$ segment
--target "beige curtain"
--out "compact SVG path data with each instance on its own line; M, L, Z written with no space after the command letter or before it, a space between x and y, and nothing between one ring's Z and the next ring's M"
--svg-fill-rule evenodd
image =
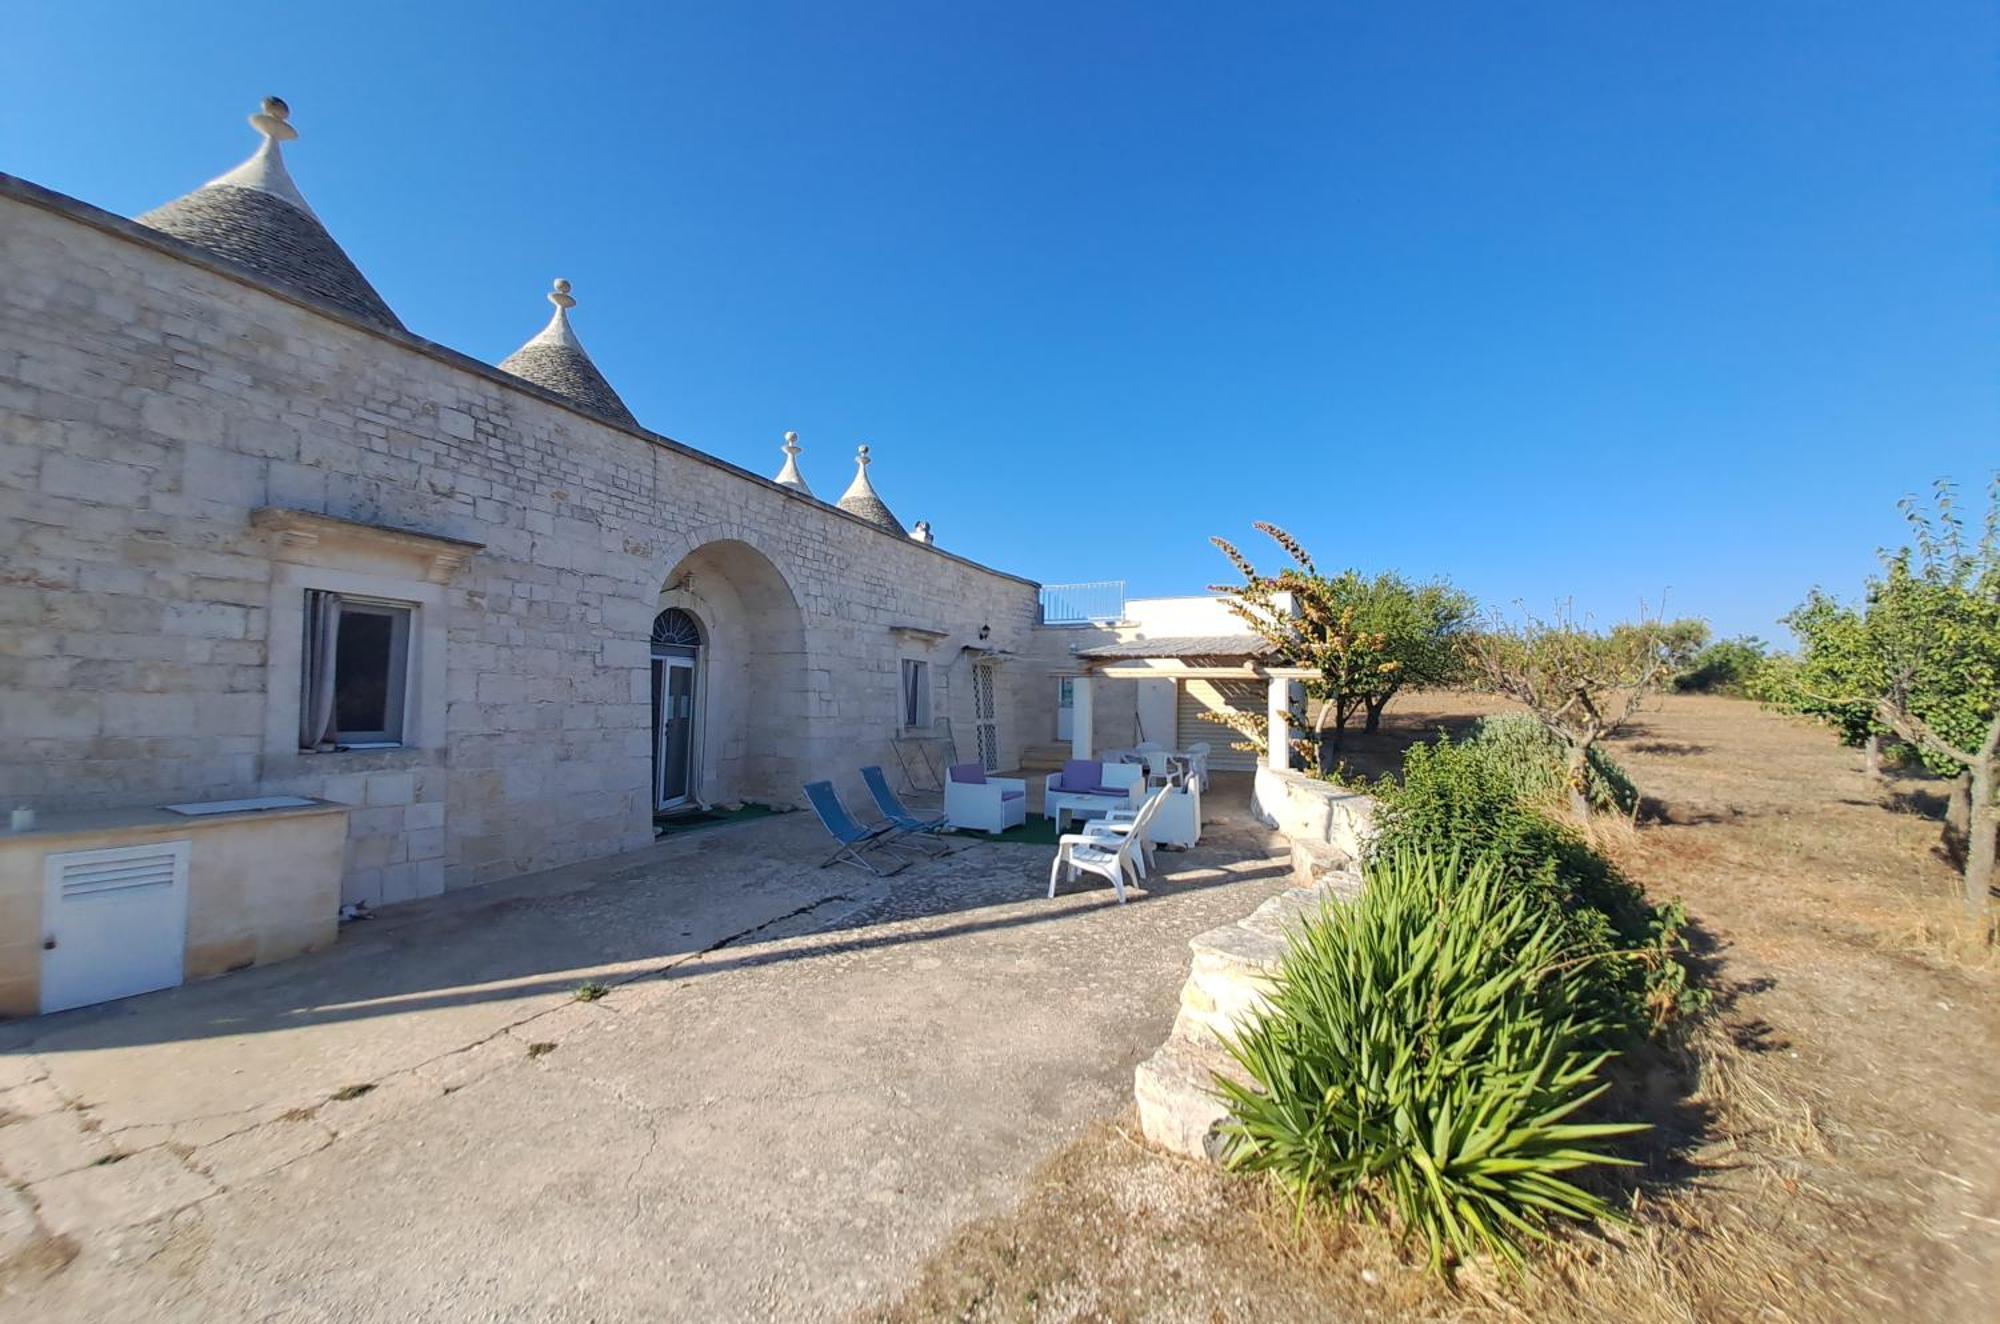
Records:
M306 595L302 665L300 749L310 751L334 743L337 735L333 724L335 664L341 602L338 594L326 591L308 591Z

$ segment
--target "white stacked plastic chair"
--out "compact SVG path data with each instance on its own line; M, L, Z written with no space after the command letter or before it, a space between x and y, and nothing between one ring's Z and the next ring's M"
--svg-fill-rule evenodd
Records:
M1190 744L1186 752L1190 757L1194 775L1198 778L1201 787L1205 792L1209 787L1209 778L1208 759L1211 748L1209 742L1197 742Z
M1081 834L1066 834L1059 838L1057 855L1052 862L1048 897L1054 899L1059 881L1074 881L1079 872L1093 873L1111 880L1120 905L1126 901L1125 885L1128 872L1135 888L1139 880L1134 857L1138 847L1137 833L1127 833L1117 838L1114 846L1112 839Z
M1146 879L1154 862L1154 848L1149 827L1172 789L1171 784L1154 789L1137 810L1114 809L1104 818L1089 822L1086 826L1084 836L1098 839L1104 845L1115 847L1120 839L1128 837L1137 843L1133 856L1139 879Z

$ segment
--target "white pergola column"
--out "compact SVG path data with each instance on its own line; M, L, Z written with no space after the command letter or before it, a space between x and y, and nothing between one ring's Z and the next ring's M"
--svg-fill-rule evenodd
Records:
M1289 770L1291 733L1290 718L1290 701L1291 681L1273 676L1268 683L1267 718L1267 763L1270 768L1281 771Z
M1092 678L1086 674L1072 678L1072 721L1071 756L1075 759L1088 759L1092 757L1094 715L1092 698Z

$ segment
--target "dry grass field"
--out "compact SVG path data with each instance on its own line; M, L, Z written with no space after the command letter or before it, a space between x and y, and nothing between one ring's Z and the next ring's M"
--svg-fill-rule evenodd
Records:
M1631 1198L1631 1227L1567 1237L1538 1257L1528 1280L1508 1281L1476 1266L1446 1285L1426 1276L1382 1229L1327 1223L1296 1230L1259 1184L1163 1156L1137 1142L1131 1122L1104 1125L1052 1161L1015 1212L964 1230L886 1320L1388 1320L1683 1321L1992 1320L2000 1309L2000 983L1990 950L1957 919L1954 875L1935 851L1941 800L1931 782L1870 779L1826 731L1733 700L1675 696L1656 702L1613 749L1647 797L1636 825L1607 825L1602 845L1656 897L1680 896L1691 911L1716 1006L1677 1054L1630 1068L1623 1090L1660 1125ZM1406 702L1379 734L1352 742L1351 767L1392 767L1401 748L1441 726L1458 729L1492 705L1470 696L1436 695Z

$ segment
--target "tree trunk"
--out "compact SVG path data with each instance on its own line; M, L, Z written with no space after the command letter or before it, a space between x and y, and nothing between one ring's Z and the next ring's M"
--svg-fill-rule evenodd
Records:
M1969 839L1965 862L1964 897L1967 910L1976 917L1985 914L1996 879L1996 834L2000 834L2000 806L1995 806L1996 776L2000 776L1997 760L1990 754L1972 769L1969 780L1970 801L1968 817Z
M1879 735L1870 733L1864 744L1865 773L1871 778L1879 779L1882 775L1881 760L1881 739Z
M1327 733L1329 716L1337 714L1333 700L1321 700L1312 715L1309 738L1312 746L1315 770L1323 772L1331 770L1327 755L1329 749Z
M1569 800L1572 815L1580 827L1588 828L1591 821L1590 807L1585 791L1589 744L1579 744L1572 747L1567 760L1567 773Z
M1371 700L1367 702L1364 732L1372 735L1378 731L1383 711L1391 696L1384 696L1379 700Z
M1338 750L1342 748L1345 730L1354 712L1361 702L1357 696L1338 700L1334 704L1334 723L1331 729L1331 748Z
M1971 840L1971 823L1973 800L1973 774L1969 769L1953 779L1947 798L1946 810L1941 833L1941 842L1946 858L1953 866L1962 870L1966 868Z

